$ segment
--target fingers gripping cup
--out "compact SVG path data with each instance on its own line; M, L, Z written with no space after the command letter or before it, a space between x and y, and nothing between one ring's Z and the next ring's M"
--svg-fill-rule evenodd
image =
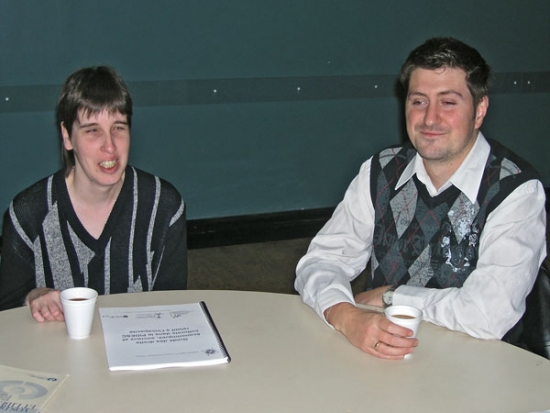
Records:
M414 333L412 337L416 337L419 326L422 320L422 311L415 307L398 305L396 306L390 306L385 309L385 314L388 319L392 322L399 325L409 329Z
M63 309L67 331L70 338L77 339L82 339L86 338L90 335L98 293L93 289L82 287L76 287L64 290L60 293L60 297Z

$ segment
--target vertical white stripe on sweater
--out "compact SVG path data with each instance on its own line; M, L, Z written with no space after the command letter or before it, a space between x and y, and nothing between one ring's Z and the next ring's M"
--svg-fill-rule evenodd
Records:
M161 186L160 179L155 176L155 195L153 208L151 214L148 230L147 237L146 251L147 255L147 274L148 288L150 292L153 287L153 280L152 267L154 252L151 247L154 227L156 217L158 209L158 205L160 200Z
M133 174L134 178L133 187L133 204L131 226L130 233L128 257L128 286L129 290L133 288L134 280L133 267L133 248L135 236L135 231L138 203L138 179L137 174L134 168L132 167Z

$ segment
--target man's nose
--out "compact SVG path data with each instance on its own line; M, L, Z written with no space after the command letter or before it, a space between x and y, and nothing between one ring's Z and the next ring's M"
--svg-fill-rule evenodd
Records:
M431 126L435 124L438 124L440 121L439 109L437 105L433 104L429 104L427 108L425 113L424 122L427 126Z

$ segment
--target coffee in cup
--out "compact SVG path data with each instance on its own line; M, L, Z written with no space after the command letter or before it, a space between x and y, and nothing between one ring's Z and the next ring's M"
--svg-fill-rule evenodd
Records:
M90 335L95 309L95 305L98 294L95 290L84 287L74 287L62 291L60 294L68 336L74 339L81 339L86 338Z
M385 309L385 314L388 319L394 323L407 328L413 331L413 336L411 337L416 337L418 330L420 324L422 320L422 312L417 308L409 306L397 305L395 306L390 306Z

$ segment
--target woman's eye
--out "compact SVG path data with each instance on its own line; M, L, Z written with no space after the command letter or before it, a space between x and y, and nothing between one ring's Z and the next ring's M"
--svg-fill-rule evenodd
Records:
M124 132L128 130L128 127L125 125L116 125L115 127L114 125L114 130L118 132Z

